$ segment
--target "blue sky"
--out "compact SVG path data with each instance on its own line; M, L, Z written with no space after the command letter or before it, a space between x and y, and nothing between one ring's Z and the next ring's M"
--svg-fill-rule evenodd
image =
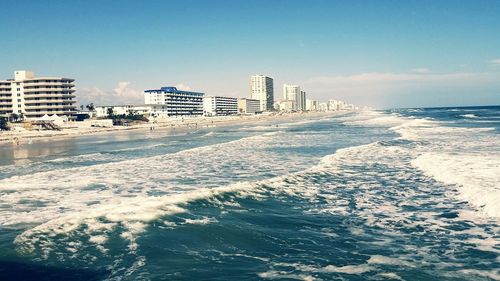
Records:
M248 75L253 74L266 74L275 78L275 97L282 98L282 83L300 84L311 98L322 100L333 98L376 107L403 107L500 104L500 1L348 1L218 0L140 1L82 0L52 1L2 0L0 63L0 79L11 78L15 69L33 70L37 75L51 75L75 78L81 103L134 103L142 101L142 90L170 85L212 94L248 97Z

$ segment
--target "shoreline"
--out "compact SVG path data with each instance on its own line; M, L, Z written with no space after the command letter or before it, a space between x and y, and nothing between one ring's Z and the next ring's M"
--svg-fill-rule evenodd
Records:
M52 131L48 130L38 131L6 131L0 132L0 146L4 146L10 144L16 146L27 142L42 141L44 140L74 138L86 136L101 135L135 131L172 131L197 129L214 126L222 126L279 120L289 121L301 117L308 118L320 116L336 116L348 113L351 111L341 111L337 112L322 112L300 113L290 113L279 115L260 115L238 116L203 117L166 120L165 122L140 124L129 126L116 126L108 128L91 127L87 128L65 128L60 131ZM16 145L16 139L20 142Z

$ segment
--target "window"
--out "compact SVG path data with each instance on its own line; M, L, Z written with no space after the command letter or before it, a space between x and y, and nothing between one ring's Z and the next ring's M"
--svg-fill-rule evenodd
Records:
M20 91L20 88L17 88L17 91Z
M18 104L18 108L21 108L21 106L22 105Z
M17 93L17 96L20 97L21 96L20 93Z

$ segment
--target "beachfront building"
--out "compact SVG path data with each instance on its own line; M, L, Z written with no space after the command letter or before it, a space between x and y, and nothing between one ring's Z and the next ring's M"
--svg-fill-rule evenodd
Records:
M215 116L234 115L238 114L238 99L233 97L213 96L205 96L203 99L203 108L205 116Z
M151 116L163 118L172 117L192 117L203 116L203 101L204 93L199 92L183 91L179 90L175 87L163 87L159 89L148 90L144 90L145 104L151 107Z
M240 114L253 114L257 113L262 112L260 108L260 101L255 99L240 98L239 100L238 98L238 110Z
M306 100L306 110L309 111L319 111L319 102L315 100L307 99Z
M284 101L286 105L287 104L292 104L292 109L290 110L296 110L297 108L297 98L300 93L300 86L296 85L283 84L283 100L279 102L277 107L279 108L283 107L281 105ZM289 102L287 101L291 101L291 103ZM282 110L284 109L279 109Z
M346 103L342 101L332 99L328 101L328 110L331 111L336 111L345 110L346 108Z
M300 92L300 86L296 85L283 84L283 100L291 100L295 101L297 97L297 96Z
M293 110L297 110L302 111L306 110L306 95L305 91L301 91L300 86L296 85L283 84L283 97L284 101L293 101Z
M273 78L263 75L252 75L250 78L250 89L251 99L255 99L260 101L260 111L268 111L273 109L274 93Z
M95 113L95 117L99 118L103 118L108 117L111 113L114 115L142 115L146 117L150 115L151 110L151 106L141 105L100 105L95 107L94 111Z
M306 92L304 91L299 91L301 92L297 95L296 102L296 109L300 111L305 111L306 109Z
M328 111L328 103L324 102L320 103L319 102L319 106L318 111L324 112Z
M14 79L0 80L0 115L7 116L14 114L23 116L27 119L35 119L43 117L45 115L51 115L66 116L68 119L73 120L76 112L75 99L74 79L59 77L50 77L46 76L40 77L35 77L34 73L29 71L21 70L14 73Z
M289 112L295 111L296 107L296 105L295 101L291 100L280 100L282 101L277 101L274 106L276 110L280 111Z

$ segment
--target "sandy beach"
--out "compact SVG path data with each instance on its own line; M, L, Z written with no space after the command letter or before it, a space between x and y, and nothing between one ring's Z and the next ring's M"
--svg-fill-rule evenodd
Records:
M73 127L69 126L59 131L55 130L22 130L0 131L0 146L20 144L40 140L57 139L114 133L132 131L169 130L182 131L213 126L219 126L269 121L274 120L287 121L291 121L304 118L312 118L320 116L336 115L346 113L344 112L314 112L312 113L290 113L278 115L260 115L238 116L205 117L189 118L179 118L165 119L156 123L148 123L126 126L100 127Z

